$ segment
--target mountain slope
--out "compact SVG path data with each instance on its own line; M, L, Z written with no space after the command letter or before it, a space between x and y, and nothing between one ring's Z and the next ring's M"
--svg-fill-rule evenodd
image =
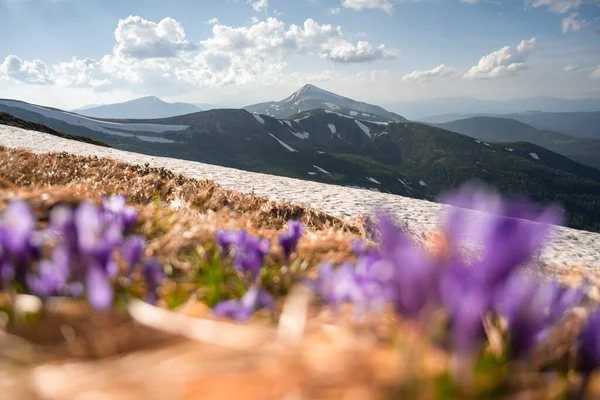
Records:
M148 96L121 103L110 104L92 107L85 107L72 111L85 116L99 118L124 119L148 119L169 117L202 111L199 107L186 103L171 103L165 102L154 96Z
M530 112L503 114L448 114L426 117L419 120L429 123L446 123L452 121L484 116L491 117L512 119L532 126L537 129L550 130L576 137L600 139L600 111L596 112L551 112L529 111Z
M261 103L244 107L249 112L254 113L263 114L277 118L285 118L295 114L313 109L327 109L341 113L345 115L352 116L362 119L383 122L404 122L406 119L397 114L388 111L381 107L362 102L357 101L326 91L308 83L284 100Z
M390 123L358 119L330 110L310 110L284 120L236 109L219 109L163 119L108 121L90 119L83 124L75 115L17 102L8 103L0 101L0 107L25 114L57 129L79 135L100 137L109 144L121 149L159 156L192 160L253 171L368 189L422 199L435 200L438 193L451 189L468 180L478 179L498 187L504 193L527 195L540 202L561 202L568 211L570 227L600 231L600 170L579 164L565 157L531 144L517 142L512 148L505 145L487 144L467 136L419 123ZM150 137L153 141L141 140L140 136Z
M493 117L473 117L445 123L431 124L438 127L473 137L480 140L492 142L507 142L520 141L529 142L566 156L578 162L595 167L600 169L600 139L578 138L554 131L537 129L532 126L512 119Z

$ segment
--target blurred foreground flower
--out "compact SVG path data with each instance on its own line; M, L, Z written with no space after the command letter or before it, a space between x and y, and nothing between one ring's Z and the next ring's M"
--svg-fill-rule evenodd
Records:
M131 274L142 260L145 245L143 239L136 236L126 237L127 230L133 227L137 221L137 210L125 204L125 196L102 197L103 209L90 202L83 202L74 209L64 206L56 206L51 212L48 228L42 231L36 230L33 212L27 203L20 201L11 202L4 212L0 224L0 282L5 287L14 281L24 286L32 293L42 298L53 296L67 296L78 297L85 294L90 305L99 310L104 310L112 305L114 297L114 279L120 271L115 255L118 251L128 264L128 269ZM147 297L153 300L160 281L158 277L163 267L154 262L150 273L146 265L143 274L147 281L148 290ZM42 255L46 247L50 247L50 258L46 259Z

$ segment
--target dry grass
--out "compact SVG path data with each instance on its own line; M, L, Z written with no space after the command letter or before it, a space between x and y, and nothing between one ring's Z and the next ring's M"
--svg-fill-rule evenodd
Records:
M38 323L10 328L10 334L0 332L0 398L29 400L98 398L107 399L163 399L188 400L200 398L221 399L373 399L386 398L417 399L414 390L419 389L419 399L436 398L431 380L447 368L449 359L441 349L426 345L420 330L388 313L377 327L349 324L345 313L335 318L327 315L312 303L302 320L307 324L299 343L281 343L268 317L259 313L250 324L238 329L220 322L213 335L215 342L237 329L240 343L256 336L256 341L244 349L235 349L190 339L194 334L164 332L164 327L147 326L117 311L96 315L82 304L60 304L49 308ZM310 208L278 203L222 189L213 182L193 180L167 172L94 157L81 157L63 153L40 155L0 146L0 210L13 198L27 199L43 225L55 204L77 204L84 200L98 202L101 194L125 194L129 202L140 210L140 221L136 230L148 238L148 255L156 257L183 276L208 260L215 229L245 229L255 234L274 240L289 219L302 219L308 231L300 242L297 263L304 274L309 275L323 258L336 261L351 258L350 240L367 236L364 219L342 220ZM195 321L211 322L207 306L193 298L159 322L170 327L182 324L188 332L203 333L204 329L194 330ZM539 380L528 383L518 399L546 398L560 389ZM427 233L419 239L435 252L443 255L447 244L440 234ZM267 263L280 265L281 251L275 246ZM556 359L556 349L541 349L540 358ZM188 293L202 298L202 288L193 286ZM571 343L572 336L560 338L561 342Z

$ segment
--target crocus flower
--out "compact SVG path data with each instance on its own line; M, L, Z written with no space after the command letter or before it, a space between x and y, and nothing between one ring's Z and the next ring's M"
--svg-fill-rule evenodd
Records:
M87 298L90 305L95 309L99 311L105 310L111 306L114 296L112 284L109 276L105 268L97 262L92 262L92 264L88 266L87 272L85 277Z
M58 295L62 294L67 286L70 273L70 255L67 248L63 247L56 247L53 251L51 260L42 260L38 263L37 274L30 272L26 278L27 286L31 292L41 297L45 297L53 295Z
M545 317L544 312L550 304L550 298L547 292L541 289L538 283L531 278L522 274L515 274L497 294L496 307L500 314L506 319L509 332L509 355L513 358L520 358L525 357L537 342L540 333L545 327Z
M157 292L164 279L165 275L163 266L155 259L150 259L144 264L143 271L143 275L147 284L147 290L146 294L145 299L148 303L155 304L158 299L158 294Z
M279 243L283 249L286 260L288 260L293 252L295 251L303 232L303 224L299 221L288 221L288 232L284 233L279 236Z
M351 248L353 253L357 258L366 254L368 249L367 243L365 240L359 239L353 239L351 243Z
M138 212L134 207L128 206L127 207L125 195L114 195L109 197L105 196L101 197L103 208L105 212L105 218L108 220L112 220L116 221L122 225L123 230L127 231L133 227L137 221L138 216Z
M588 374L600 367L600 309L590 314L586 323L579 334L577 347L578 369L583 372Z
M222 257L226 257L229 253L231 246L236 245L240 239L240 238L244 233L243 231L223 230L218 230L215 235L215 238L217 242L222 249Z
M4 212L3 218L0 224L2 231L2 249L4 264L5 278L12 276L20 280L24 278L29 268L34 256L39 254L39 249L36 248L36 244L32 241L35 224L35 217L28 203L18 200L10 202Z
M144 253L145 245L145 240L140 236L129 236L123 243L121 247L121 252L122 256L129 266L128 270L131 275L135 267L141 260Z
M252 286L240 300L230 300L219 303L213 308L213 312L216 316L233 318L239 321L244 321L249 319L253 315L255 311L264 308L272 308L274 304L274 300L271 295L257 286Z
M243 231L238 237L238 241L234 244L235 248L233 256L233 261L235 268L242 272L250 274L252 277L256 277L263 265L265 255L269 252L270 242L265 239L262 240Z

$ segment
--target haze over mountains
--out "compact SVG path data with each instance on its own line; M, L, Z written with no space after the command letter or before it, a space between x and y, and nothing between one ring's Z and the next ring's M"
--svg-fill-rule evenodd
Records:
M560 202L569 213L569 226L600 231L600 170L583 165L567 157L526 141L538 138L539 134L518 124L520 131L515 131L516 121L491 121L498 132L486 132L487 137L509 143L490 143L436 126L406 121L403 117L379 107L339 96L310 85L306 85L284 100L264 103L242 109L219 109L157 119L102 120L12 100L0 100L0 109L24 120L43 124L60 131L101 140L116 148L153 155L193 160L248 170L368 189L435 201L439 193L453 188L470 179L478 179L496 186L502 193L526 195L540 202ZM541 134L549 143L571 140L554 133ZM455 130L468 130L460 124L446 127Z
M154 96L148 96L125 102L105 105L90 105L77 109L71 111L89 117L115 119L145 119L169 117L191 113L202 111L200 107L196 105L182 102L174 103L166 102Z

